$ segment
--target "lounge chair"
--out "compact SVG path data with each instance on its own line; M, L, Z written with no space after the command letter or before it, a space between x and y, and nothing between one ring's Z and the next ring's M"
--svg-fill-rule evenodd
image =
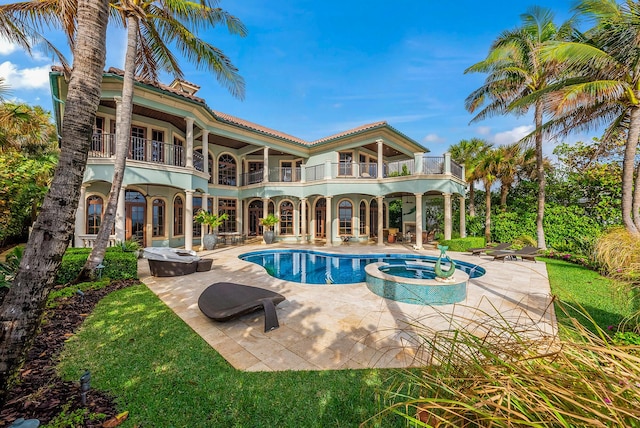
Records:
M536 262L535 258L538 254L539 250L537 247L530 246L526 246L520 250L514 251L498 251L487 254L493 256L493 260L500 260L504 261L507 257L515 259L519 257L523 260L531 260Z
M513 244L509 243L500 243L494 246L487 246L479 248L470 248L466 251L471 252L471 255L478 255L478 256L487 251L499 251L508 249Z
M285 297L275 292L261 288L225 282L221 282L212 284L203 291L198 300L198 305L201 311L208 317L214 320L223 322L260 309L264 309L265 316L264 331L267 332L275 329L279 327L278 319L276 314L275 305L285 300Z

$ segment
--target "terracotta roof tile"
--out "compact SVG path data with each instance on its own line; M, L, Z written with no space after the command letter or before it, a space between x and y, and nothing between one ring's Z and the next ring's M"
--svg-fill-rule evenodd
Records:
M305 145L309 145L310 143L304 140L294 136L275 130L244 120L228 114L212 110L216 117L223 120L223 121L238 125L246 128L261 132L265 134L285 139Z
M367 130L382 126L386 126L388 125L386 121L380 121L368 124L367 124L329 136L313 141L312 144L317 144L342 137L358 133Z

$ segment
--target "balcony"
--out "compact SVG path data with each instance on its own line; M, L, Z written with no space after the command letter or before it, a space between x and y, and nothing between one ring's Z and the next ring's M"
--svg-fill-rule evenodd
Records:
M135 137L131 137L127 155L128 159L159 164L184 167L186 165L185 151L182 146L151 140ZM98 133L93 135L89 155L90 158L109 158L115 156L116 144L115 134L110 134ZM202 171L202 154L194 152L194 164L198 170Z

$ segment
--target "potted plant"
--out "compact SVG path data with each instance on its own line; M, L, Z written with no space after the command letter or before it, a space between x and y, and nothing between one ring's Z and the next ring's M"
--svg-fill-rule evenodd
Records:
M270 244L274 241L275 237L275 233L272 228L279 222L279 218L271 213L264 218L260 219L260 223L265 229L263 232L263 238L266 244Z
M224 221L228 219L228 215L225 213L217 215L201 209L194 217L195 221L201 224L205 224L209 226L209 233L203 235L203 245L206 250L213 250L216 246L218 238L217 228L222 225Z

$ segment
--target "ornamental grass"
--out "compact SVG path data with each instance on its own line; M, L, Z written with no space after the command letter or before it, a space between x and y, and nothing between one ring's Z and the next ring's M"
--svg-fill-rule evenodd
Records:
M369 426L400 416L407 421L407 426L426 427L571 427L579 426L604 427L620 426L640 427L640 360L637 346L616 346L597 325L587 328L574 319L567 332L552 331L549 327L547 313L537 320L523 318L509 319L496 310L493 314L485 313L476 321L469 319L452 319L448 331L433 331L424 322L412 327L421 331L427 357L421 369L405 371L399 382L387 390L385 411L363 424ZM584 318L591 319L584 310ZM571 308L572 313L582 308Z

